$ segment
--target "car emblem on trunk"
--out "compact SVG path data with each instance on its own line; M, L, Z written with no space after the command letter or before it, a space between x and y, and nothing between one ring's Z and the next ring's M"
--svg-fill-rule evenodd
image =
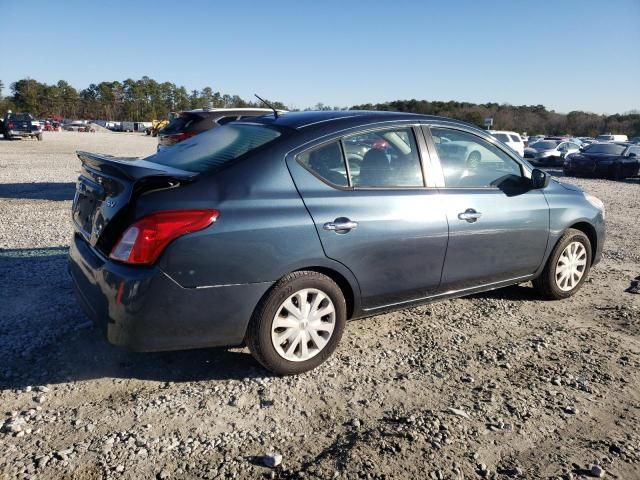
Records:
M116 205L116 202L113 200L108 200L105 202L107 207L112 208Z

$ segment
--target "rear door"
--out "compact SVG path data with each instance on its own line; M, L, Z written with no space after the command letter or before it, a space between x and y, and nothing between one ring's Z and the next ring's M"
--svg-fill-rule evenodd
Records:
M360 131L342 138L336 138L290 154L286 160L297 187L314 222L326 255L342 263L354 273L360 285L363 308L367 310L418 299L434 294L438 289L447 242L448 228L437 190L426 188L420 151L424 151L424 139L413 126L398 126Z
M441 165L442 173L440 190L449 225L449 242L442 275L441 291L455 291L527 277L535 272L543 261L549 234L549 208L542 190L532 190L521 164L503 149L479 136L467 131L455 128L434 126L426 132L428 143L433 142L434 160Z

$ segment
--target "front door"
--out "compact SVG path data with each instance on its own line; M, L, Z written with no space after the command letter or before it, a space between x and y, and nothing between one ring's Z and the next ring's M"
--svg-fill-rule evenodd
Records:
M542 263L547 246L549 231L549 208L542 190L531 190L529 179L524 177L521 164L494 144L472 133L451 128L431 127L431 134L443 173L444 186L441 190L449 224L449 242L442 277L441 292L454 291L526 277L534 273Z
M367 310L418 299L434 294L438 289L447 244L448 228L437 190L425 188L414 128L403 126L360 133L321 144L289 157L287 161L295 183L314 222L326 255L342 263L353 272L360 285L363 308Z

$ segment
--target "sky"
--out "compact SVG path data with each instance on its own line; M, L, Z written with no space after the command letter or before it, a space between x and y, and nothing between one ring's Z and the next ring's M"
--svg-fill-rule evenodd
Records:
M611 114L640 109L640 0L471 1L459 0L377 0L165 1L82 1L0 0L0 35L4 45L0 59L0 76L7 96L11 82L28 77L51 84L63 78L80 90L92 83L148 76L160 82L169 81L192 90L209 86L218 91L249 99L256 93L295 108L311 107L319 102L336 107L403 99L507 103L515 105L543 105L559 112L580 110Z

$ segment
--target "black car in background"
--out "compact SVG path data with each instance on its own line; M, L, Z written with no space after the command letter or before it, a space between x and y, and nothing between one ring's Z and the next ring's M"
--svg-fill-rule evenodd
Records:
M37 138L40 142L42 139L42 128L30 113L7 113L0 125L0 131L6 140L11 140L18 137L26 137Z
M235 108L233 109L222 108L218 109L198 109L182 112L175 117L169 124L158 132L158 151L164 148L168 147L192 137L203 132L241 118L260 116L273 113L272 109L258 108Z
M640 146L629 142L622 142L618 143L595 143L587 146L581 152L568 155L563 166L564 175L579 176L588 176L613 179L618 180L639 175L640 169Z

